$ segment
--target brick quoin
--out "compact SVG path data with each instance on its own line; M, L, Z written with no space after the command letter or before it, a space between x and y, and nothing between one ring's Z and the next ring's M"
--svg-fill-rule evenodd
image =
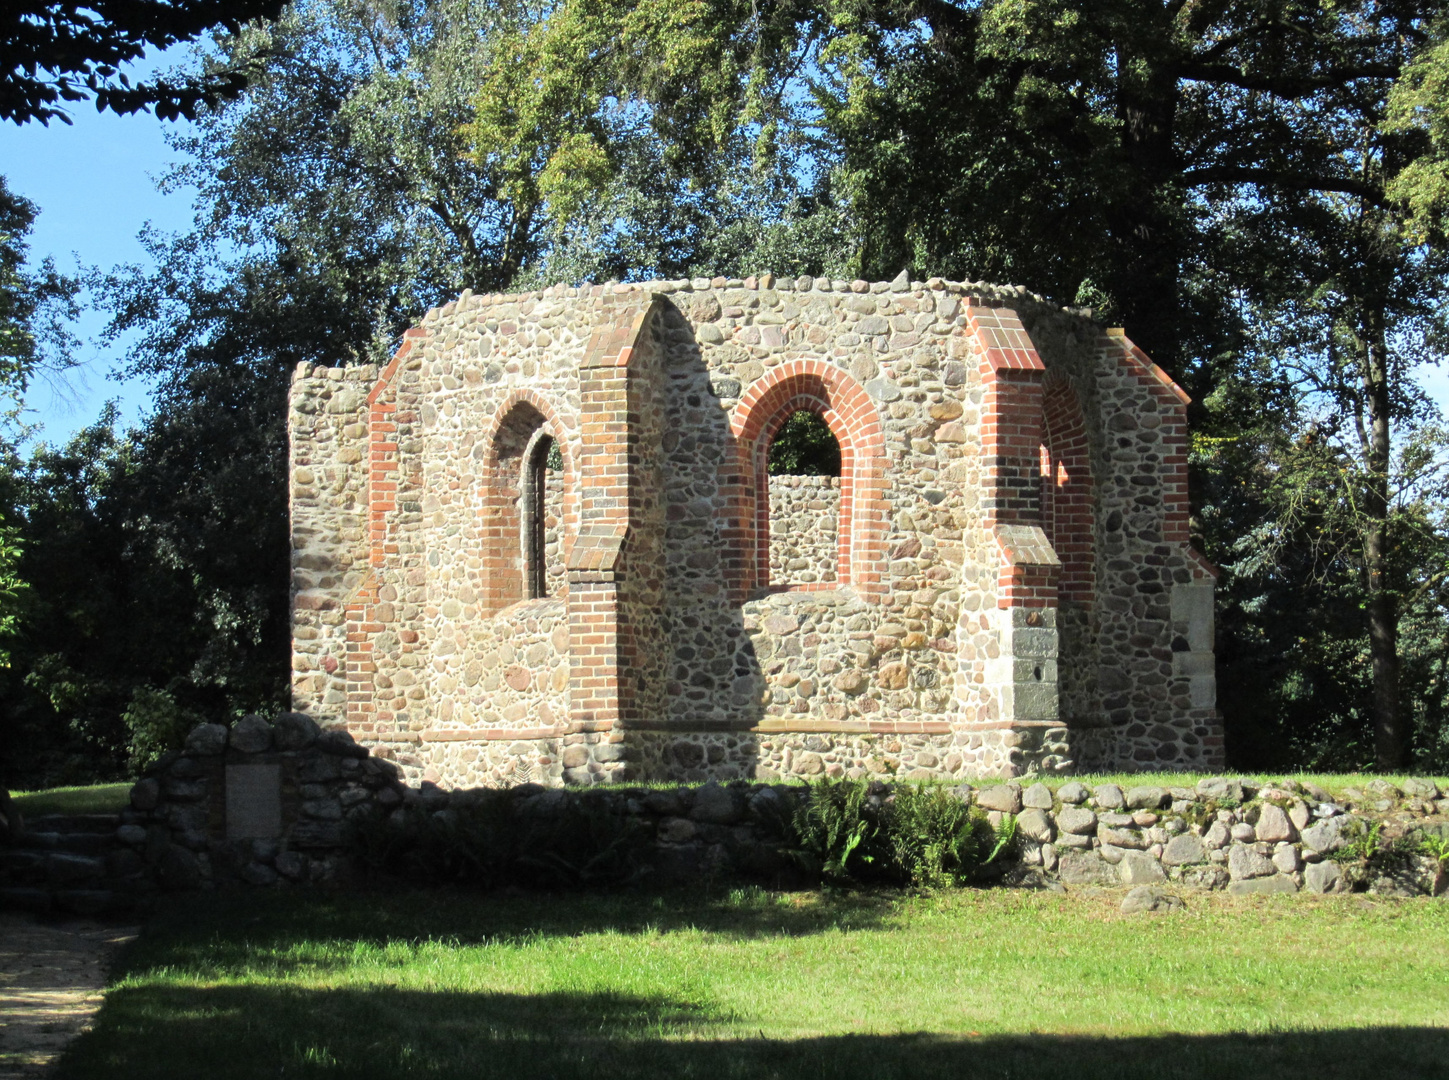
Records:
M1064 375L1053 371L1046 376L1043 389L1043 431L1040 455L1043 527L1062 564L1058 586L1060 598L1088 607L1095 600L1095 538L1096 530L1089 442L1083 413L1074 390Z
M841 461L837 572L836 583L788 586L792 592L852 585L864 596L879 595L884 580L886 503L883 496L885 481L884 442L879 414L865 389L847 373L817 360L784 362L752 386L741 399L730 422L736 445L734 469L725 482L738 524L728 533L731 545L743 554L732 568L737 575L734 590L741 598L769 585L769 499L768 452L775 435L793 413L807 410L821 416L840 445Z
M978 371L984 391L981 442L985 481L984 504L987 528L996 531L1001 560L998 576L997 607L1055 607L1058 600L1058 567L1054 562L1028 561L1033 555L1050 558L1050 554L1008 539L999 527L1040 527L1043 521L1041 502L1042 385L1045 366L1015 310L973 303L966 305L965 317L978 349Z

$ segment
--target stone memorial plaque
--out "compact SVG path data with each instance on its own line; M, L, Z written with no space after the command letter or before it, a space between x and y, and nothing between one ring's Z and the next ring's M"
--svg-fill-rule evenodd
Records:
M280 765L276 764L226 765L226 835L229 840L252 838L275 838L281 834L282 828Z

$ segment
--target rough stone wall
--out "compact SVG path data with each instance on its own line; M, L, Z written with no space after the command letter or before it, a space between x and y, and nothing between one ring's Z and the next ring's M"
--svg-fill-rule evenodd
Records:
M770 547L769 566L771 583L784 584L834 583L837 579L838 520L840 497L839 478L828 476L771 475L769 479L770 521Z
M1244 778L1211 777L1191 787L1088 785L1071 781L954 786L950 792L999 825L1009 816L1015 823L1014 848L982 879L1032 887L1147 886L1244 894L1341 893L1356 891L1403 896L1444 893L1449 876L1415 841L1449 835L1449 798L1430 780L1410 778L1396 786L1380 779L1336 794L1292 780L1267 785ZM394 764L371 756L343 731L320 732L307 716L286 713L271 724L253 715L232 727L204 724L134 787L110 852L86 857L39 849L0 864L0 902L48 900L32 882L7 880L18 872L72 891L70 898L99 910L164 889L337 881L351 871L348 831L380 828L382 816L470 812L481 793L404 785ZM616 791L589 807L636 819L639 858L649 861L657 880L690 879L705 871L804 885L779 829L803 791L799 785L739 782ZM524 821L569 812L568 794L521 785L493 806ZM806 776L823 773L829 743L821 739L782 755L802 759ZM914 756L923 775L936 773L927 742L907 736L901 751ZM266 794L236 784L236 772L271 770L276 780ZM702 772L729 760L692 741L699 751L690 767ZM866 791L873 807L892 797L892 783L872 783ZM1377 854L1370 859L1360 843L1372 826L1380 830ZM257 816L258 794L270 795L272 814ZM108 900L75 889L112 889Z
M582 782L601 778L882 772L955 776L1083 767L1206 766L1222 753L1212 700L1211 575L1187 546L1181 393L1122 337L1012 290L944 283L764 279L661 282L461 299L429 314L360 403L331 404L353 373L299 370L292 417L297 597L294 696L417 775L451 783ZM821 414L841 444L835 580L773 582L781 501L765 472L765 454L776 426L802 407ZM564 461L562 508L546 502L570 580L548 599L527 596L520 471L541 436L556 439ZM821 529L785 532L802 543Z

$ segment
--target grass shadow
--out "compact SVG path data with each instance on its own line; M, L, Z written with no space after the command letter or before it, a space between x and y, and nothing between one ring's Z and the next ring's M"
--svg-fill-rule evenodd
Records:
M315 990L287 987L214 985L194 988L139 986L113 990L94 1030L82 1037L62 1063L58 1074L67 1080L141 1080L190 1076L235 1080L282 1076L372 1078L418 1075L463 1080L554 1078L561 1080L720 1078L870 1077L874 1080L1070 1075L1074 1080L1213 1080L1237 1074L1312 1075L1318 1080L1394 1077L1409 1080L1442 1079L1449 1056L1449 1028L1397 1027L1142 1037L1037 1034L966 1036L915 1033L753 1038L701 1002L583 993L522 994L434 992L387 987Z

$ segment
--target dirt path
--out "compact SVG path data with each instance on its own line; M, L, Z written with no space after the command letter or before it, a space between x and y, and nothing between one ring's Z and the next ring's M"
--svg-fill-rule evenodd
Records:
M82 919L50 923L22 913L0 912L0 1080L30 1080L47 1075L69 1041L85 1028L100 1005L106 968L115 950L135 936L137 928L108 925Z

